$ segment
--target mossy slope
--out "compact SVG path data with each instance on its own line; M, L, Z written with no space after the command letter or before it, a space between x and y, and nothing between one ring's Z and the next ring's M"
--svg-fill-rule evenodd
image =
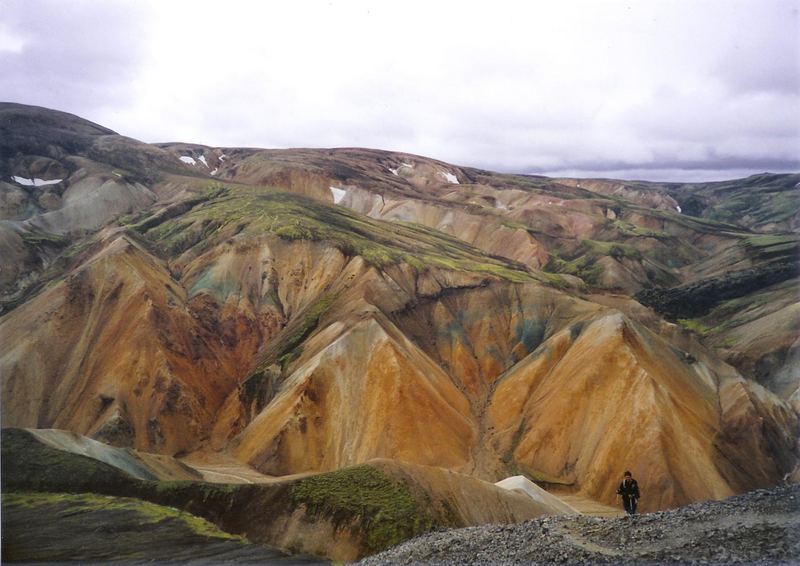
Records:
M2 432L2 492L15 509L50 509L60 514L73 506L75 513L100 510L126 522L134 520L140 524L155 525L164 520L175 521L196 534L218 538L226 536L196 517L210 521L226 532L244 536L251 541L270 544L280 541L285 547L338 559L353 559L379 551L437 526L450 525L450 518L431 515L413 498L409 487L379 470L366 465L275 484L212 484L192 481L158 482L139 480L113 467L90 458L61 451L42 444L25 430L5 428ZM300 526L287 535L286 524L300 513ZM28 556L27 542L24 549L17 546L13 556ZM119 497L132 497L158 504L115 499ZM334 540L318 536L321 531L335 534ZM162 504L191 514L163 509ZM342 551L339 538L350 542ZM31 496L22 492L44 492ZM94 495L57 495L62 493Z
M257 237L271 234L287 240L328 241L347 255L363 257L367 262L378 267L404 262L420 269L430 266L481 273L513 281L537 280L537 274L520 265L504 259L491 257L462 241L432 229L414 224L386 222L372 219L340 207L333 207L304 196L275 190L231 188L223 191L214 186L210 191L217 191L217 196L203 200L195 199L193 207L173 216L161 213L140 221L135 227L170 257L176 257L190 249L198 253L219 244L234 236ZM550 280L541 274L540 280Z
M286 564L313 563L310 559L288 556L274 549L250 543L240 537L225 533L209 522L179 510L136 499L88 494L18 492L4 494L2 504L3 549L2 558L4 562L134 562L179 563L190 562L216 563L220 562Z
M376 468L369 466L358 466L315 476L297 481L291 487L291 501L294 506L304 506L312 516L332 516L336 525L345 525L356 518L362 520L365 526L364 546L368 554L390 547L431 529L435 525L441 525L441 518L433 517L418 506L408 486L392 479Z

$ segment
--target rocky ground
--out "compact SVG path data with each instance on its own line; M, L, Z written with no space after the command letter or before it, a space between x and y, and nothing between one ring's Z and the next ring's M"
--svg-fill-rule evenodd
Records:
M417 538L362 561L361 565L408 564L637 564L800 564L800 485L751 492L722 501L702 502L678 509L615 519L592 517L547 517L513 525L493 525L435 532Z

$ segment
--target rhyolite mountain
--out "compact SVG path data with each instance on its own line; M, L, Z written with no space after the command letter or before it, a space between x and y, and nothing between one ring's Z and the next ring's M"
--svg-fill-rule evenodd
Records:
M798 285L800 175L759 175L730 182L684 184L552 178L494 173L408 154L364 149L287 149L217 148L185 143L146 144L63 112L9 103L0 105L0 369L3 427L61 428L120 447L182 458L217 454L272 476L337 470L381 458L415 466L433 466L491 482L522 473L550 490L611 503L621 470L632 469L645 491L642 508L655 510L778 484L797 467L800 364Z

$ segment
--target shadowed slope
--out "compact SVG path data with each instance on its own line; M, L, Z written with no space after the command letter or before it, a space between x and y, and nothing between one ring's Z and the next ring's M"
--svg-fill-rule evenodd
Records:
M342 560L352 560L381 550L436 527L452 527L476 524L517 522L539 516L562 513L558 507L510 492L474 478L437 468L381 460L328 473L261 484L212 484L200 482L146 482L131 476L122 469L87 456L64 451L43 443L30 431L5 429L2 440L2 477L5 506L7 494L23 491L56 492L84 492L137 498L179 509L211 521L226 532L243 536L249 540ZM159 512L162 519L174 517L196 526L205 522L175 511L117 498L112 501L87 495L75 502L64 496L11 495L12 504L24 504L27 498L46 505L67 499L75 513L84 513L88 504L95 509ZM31 555L36 551L24 545L16 547L17 555ZM217 538L227 536L205 524L204 530ZM126 518L106 514L105 518L127 524ZM163 535L171 532L171 524L164 524Z
M221 531L212 524L187 513L135 499L87 494L4 493L2 507L3 529L3 562L113 563L140 564L150 563L191 564L214 563L281 565L322 564L320 560L300 556L292 557L272 548L254 544Z

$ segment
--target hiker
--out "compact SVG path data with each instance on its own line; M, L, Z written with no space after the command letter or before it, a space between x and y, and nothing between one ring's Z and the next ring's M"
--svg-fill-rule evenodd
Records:
M623 505L627 514L632 515L636 513L636 508L640 494L637 481L633 479L630 471L625 471L623 480L620 484L616 493L622 496Z

